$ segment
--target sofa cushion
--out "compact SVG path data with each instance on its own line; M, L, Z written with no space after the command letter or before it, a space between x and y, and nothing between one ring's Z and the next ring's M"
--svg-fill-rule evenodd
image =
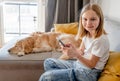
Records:
M78 28L78 22L73 22L75 23L66 23L62 24L64 23L60 24L54 24L55 32L65 33L70 34L77 34Z
M120 81L120 52L110 52L110 56L106 65L102 73L101 74L101 75L98 81Z
M54 24L54 29L52 29L52 32L54 30L54 32L65 33L69 34L73 34L76 35L78 31L78 22L74 22L72 23L64 23L58 24ZM71 58L64 54L63 53L59 59L67 60L70 59L74 59L76 58ZM80 41L81 43L81 40Z

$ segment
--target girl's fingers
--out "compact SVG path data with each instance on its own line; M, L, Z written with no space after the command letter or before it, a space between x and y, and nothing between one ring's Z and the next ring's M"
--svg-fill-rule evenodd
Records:
M66 44L65 47L70 47L70 44Z

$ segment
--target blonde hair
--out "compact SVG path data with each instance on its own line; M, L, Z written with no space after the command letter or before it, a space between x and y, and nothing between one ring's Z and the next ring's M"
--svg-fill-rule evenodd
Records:
M92 11L96 12L97 15L100 19L100 21L95 33L94 38L98 38L99 37L103 34L107 34L103 28L104 18L103 13L100 7L96 4L86 4L88 5L84 6L81 12L79 22L79 28L77 36L77 38L81 38L80 39L85 36L90 34L89 33L89 32L85 30L82 24L82 17L83 13L84 13L89 10L94 10Z

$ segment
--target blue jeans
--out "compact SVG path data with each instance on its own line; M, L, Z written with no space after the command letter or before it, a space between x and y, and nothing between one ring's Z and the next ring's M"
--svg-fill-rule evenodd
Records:
M97 81L97 79L101 72L101 70L93 69L88 68L84 66L84 67L78 62L74 60L68 60L68 61L56 59L50 58L48 60L47 58L44 62L44 65L45 73L42 74L39 80L40 81Z

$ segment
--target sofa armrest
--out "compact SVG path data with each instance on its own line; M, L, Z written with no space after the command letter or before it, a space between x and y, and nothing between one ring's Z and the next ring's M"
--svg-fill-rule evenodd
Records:
M52 27L50 31L53 32L55 32L55 28Z

